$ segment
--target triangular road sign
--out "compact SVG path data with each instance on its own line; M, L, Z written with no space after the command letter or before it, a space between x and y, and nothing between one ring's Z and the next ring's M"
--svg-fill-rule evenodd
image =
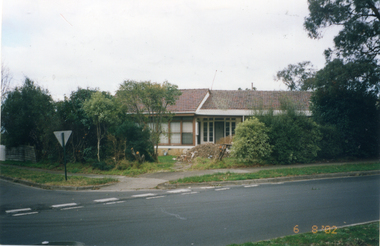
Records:
M58 141L62 147L66 144L68 140L71 135L72 131L70 130L66 130L68 131L55 131L54 133ZM64 145L62 142L62 132L64 135Z

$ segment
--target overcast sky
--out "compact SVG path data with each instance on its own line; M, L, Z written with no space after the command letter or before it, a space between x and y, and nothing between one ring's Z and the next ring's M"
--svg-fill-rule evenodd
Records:
M311 61L316 68L322 68L324 64L323 50L334 45L332 40L336 30L326 30L323 39L317 40L309 39L303 27L304 18L308 15L307 0L233 0L229 1L217 0L201 0L197 1L183 0L53 0L3 0L2 13L2 35L1 55L2 61L12 72L14 85L21 85L26 76L49 91L55 100L63 99L64 95L68 96L79 87L84 88L90 87L114 93L124 80L128 80L162 82L166 80L182 89L193 88L207 88L229 90L251 87L251 82L259 90L287 90L281 82L274 81L274 75L289 64L304 61Z

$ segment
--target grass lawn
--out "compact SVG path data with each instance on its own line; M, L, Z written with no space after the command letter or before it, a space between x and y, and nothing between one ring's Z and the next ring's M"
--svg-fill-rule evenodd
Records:
M210 175L197 176L184 178L172 181L169 182L173 184L182 183L197 183L204 182L223 181L246 180L252 179L271 178L293 176L306 175L310 175L328 173L350 172L355 171L359 171L380 170L380 163L371 163L369 164L353 164L322 166L305 167L297 168L285 168L273 169L261 170L257 172L253 173L247 173L241 174L226 172L228 173L218 173Z
M192 163L191 170L197 170L218 169L239 168L250 167L259 166L261 165L254 165L247 163L239 162L234 158L231 157L223 158L222 161L216 161L215 159L211 159L198 157L194 159L193 158Z
M135 176L146 173L154 172L167 171L165 172L173 171L172 168L176 161L172 159L175 156L159 156L159 163L152 163L146 162L142 164L138 167L135 162L126 162L124 166L111 166L111 169L106 171L95 168L89 163L67 163L67 172L70 173L97 174L110 175ZM26 162L8 161L4 161L0 164L12 165L16 166L36 168L54 171L64 171L64 165L59 163L37 162L38 163Z
M379 222L375 222L367 224L348 227L335 229L335 230L312 232L300 234L293 235L254 243L248 242L240 245L234 244L229 246L279 246L288 245L307 246L311 245L316 246L333 245L356 246L379 246Z
M21 169L16 167L0 166L0 174L3 176L29 181L36 183L41 184L56 186L85 186L98 185L118 182L118 179L106 178L90 178L79 176L68 176L66 182L64 174L54 174L46 173L38 171L34 171L25 169Z

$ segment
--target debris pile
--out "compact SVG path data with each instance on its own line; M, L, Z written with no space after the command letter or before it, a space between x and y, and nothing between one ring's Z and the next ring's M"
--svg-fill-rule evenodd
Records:
M176 160L191 162L191 160L196 158L197 157L207 158L212 159L218 158L220 154L222 145L218 144L208 143L204 144L202 144L195 147L187 151L186 155L179 156ZM228 150L224 155L224 157L228 156Z

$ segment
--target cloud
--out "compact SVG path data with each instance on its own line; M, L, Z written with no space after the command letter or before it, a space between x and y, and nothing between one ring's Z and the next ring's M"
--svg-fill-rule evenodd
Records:
M55 98L60 98L79 87L98 87L102 90L114 92L124 79L162 81L166 80L177 85L181 88L210 88L216 70L218 70L213 89L233 89L250 87L251 81L260 90L286 89L284 85L273 81L273 75L288 64L310 59L316 66L323 66L323 50L332 45L332 36L318 41L308 39L302 25L307 12L306 2L302 0L234 1L188 1L182 0L152 1L89 1L66 1L51 0L41 1L4 0L3 8L2 60L5 60L15 78L21 79L27 76L49 90Z

